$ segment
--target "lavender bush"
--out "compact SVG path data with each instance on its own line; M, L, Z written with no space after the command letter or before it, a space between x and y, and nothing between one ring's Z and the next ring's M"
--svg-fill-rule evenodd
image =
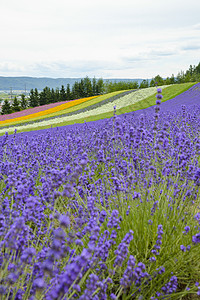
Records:
M200 119L199 90L200 84L196 84L188 97L183 95L174 101L162 103L162 91L158 89L155 107L121 116L114 115L112 119L27 133L15 134L11 136L7 134L0 138L0 183L1 187L0 238L0 291L1 299L83 299L183 299L194 294L200 295L199 279L200 275L200 212L199 208L200 164L200 144L199 133Z

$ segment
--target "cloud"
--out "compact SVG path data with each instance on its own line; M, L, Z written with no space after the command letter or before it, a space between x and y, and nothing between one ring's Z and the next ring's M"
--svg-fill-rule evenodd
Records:
M200 44L198 45L194 44L196 45L192 44L194 45L190 44L192 45L188 45L181 47L181 49L186 51L190 50L188 51L193 50L199 50L200 48Z
M198 23L192 26L195 30L200 30L200 23Z
M114 71L115 70L124 69L123 63L119 61L109 61L103 60L105 61L93 60L73 60L69 61L42 61L30 64L28 62L24 68L19 68L20 64L0 64L0 73L5 75L12 70L14 76L16 71L23 74L23 71L26 76L47 77L51 77L55 78L64 77L82 77L89 76L93 77L94 76L98 77L107 76L110 74L110 70Z
M24 64L19 64L16 62L8 61L10 62L0 62L0 74L4 75L5 74L9 73L11 75L9 76L14 76L15 74L19 74L25 72L26 68Z
M122 62L126 63L124 64L130 63L134 63L141 62L145 60L148 60L148 58L147 58L143 55L138 56L136 55L134 56L126 56L122 57Z
M177 55L177 51L176 50L160 49L153 49L147 50L149 49L141 51L137 56L137 54L133 55L129 55L122 57L123 62L126 63L138 63L136 62L142 63L148 61L153 61L159 58L160 57L166 57L170 56Z
M165 2L157 0L152 1L146 0L124 0L124 2L109 0L88 0L84 1L78 0L71 1L61 0L30 0L27 6L25 0L11 0L7 1L3 0L1 7L1 16L0 20L2 44L0 48L0 75L9 76L21 76L26 75L31 76L64 77L103 76L133 77L154 75L158 72L164 76L181 69L191 64L198 64L199 60L200 38L199 32L200 28L199 18L200 0L187 1L183 0L181 6L179 1L169 0ZM188 55L188 51L193 51L192 56Z
M164 56L168 56L177 55L177 51L171 50L153 50L149 52L150 57L151 55L154 56L162 56L160 57Z

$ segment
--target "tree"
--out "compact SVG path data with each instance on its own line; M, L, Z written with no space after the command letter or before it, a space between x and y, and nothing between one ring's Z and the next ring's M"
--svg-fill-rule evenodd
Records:
M152 78L150 82L150 86L149 84L150 87L155 87L155 80Z
M158 86L164 85L164 81L162 77L159 75L157 75L154 79L155 83L156 81Z
M37 89L38 88L35 88L34 93L34 102L35 100L34 105L37 106L39 105L39 93Z
M166 85L170 85L170 79L171 78L167 77L164 82Z
M185 75L183 71L179 72L178 73L176 79L176 83L181 84L179 83L184 83L185 81Z
M130 82L128 86L128 89L138 89L139 87L138 81L133 81L135 82Z
M98 79L96 87L96 95L98 95L103 94L104 90L104 83L102 78L101 78L99 79Z
M91 81L88 76L86 76L83 81L84 85L84 97L89 97L93 95L93 90Z
M20 105L22 110L26 109L28 104L26 98L25 100L25 96L23 93L21 96Z
M56 88L55 93L55 102L59 102L60 100L60 93L59 88Z
M67 100L70 100L71 98L70 84L67 84L67 88L66 95Z
M170 84L175 84L175 78L173 73L170 78Z
M92 94L95 95L96 95L96 78L94 77L92 81Z
M194 69L194 72L195 70L197 74L200 74L200 62Z
M32 107L37 107L39 104L39 96L38 91L36 88L35 91L32 89L30 91L29 106Z
M81 80L78 84L78 98L81 98L86 97L86 90L85 86L84 81L82 78Z
M80 98L79 91L79 84L76 80L72 87L72 96L73 98L71 99L79 99Z
M34 107L33 102L34 104L34 91L32 88L30 91L29 103L29 107Z
M20 104L16 96L15 95L14 100L12 106L13 107L11 107L14 112L20 111Z
M144 80L140 83L140 87L138 88L148 88L149 87L148 80Z
M3 103L1 113L2 115L6 114L10 114L11 112L11 106L8 100L6 99L5 98L4 105Z
M188 69L185 74L185 82L188 82L192 81L192 75L194 74L193 71L191 75L191 73Z
M55 103L56 101L55 92L53 88L51 90L51 103Z
M51 92L50 88L46 86L40 94L39 97L39 105L43 105L51 103Z
M64 86L64 85L61 86L60 95L60 101L66 101L67 100L66 93Z
M191 64L188 71L192 77L194 70ZM186 70L186 72L187 72L187 71Z

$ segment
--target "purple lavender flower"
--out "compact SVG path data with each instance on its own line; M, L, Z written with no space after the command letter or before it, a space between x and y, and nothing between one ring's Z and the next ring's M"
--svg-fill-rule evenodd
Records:
M36 252L35 248L31 247L29 248L28 248L24 250L22 255L21 256L21 261L25 263L29 263L30 264L32 260L33 256L37 255L36 254Z
M35 287L35 288L40 290L45 288L46 285L44 279L42 278L38 278L34 280L33 284Z
M156 243L151 251L151 253L153 253L155 255L159 255L160 253L160 248L161 248L160 246L162 243L163 227L162 225L158 225L157 235L158 233L158 235ZM154 258L150 258L150 261L155 261L155 256Z
M195 234L197 235L192 236L192 241L195 245L196 244L200 243L200 233Z
M185 226L183 233L186 234L190 231L190 226Z
M111 293L110 296L111 300L116 300L117 298L117 296L115 294Z
M156 105L160 105L161 104L161 100L158 98L156 101ZM156 109L157 111L157 108Z
M182 245L180 247L181 251L186 252L186 247Z
M164 97L160 94L157 94L156 97L159 101L160 100ZM156 102L156 104L157 104L157 103ZM160 104L160 103L159 102L159 104Z
M65 215L60 215L59 219L60 225L67 228L67 226L68 228L70 224L70 220L69 216Z
M162 286L162 290L164 293L166 295L173 294L171 293L176 292L178 285L178 280L176 276L172 276L167 284L163 287Z
M111 216L108 221L107 226L110 228L115 228L120 229L119 222L120 224L120 219L118 217L119 212L117 210L113 210Z
M126 234L124 238L120 244L119 244L118 248L114 253L116 254L116 258L114 264L114 266L122 266L123 262L126 258L128 254L128 247L130 243L133 238L133 232L131 229L130 232Z

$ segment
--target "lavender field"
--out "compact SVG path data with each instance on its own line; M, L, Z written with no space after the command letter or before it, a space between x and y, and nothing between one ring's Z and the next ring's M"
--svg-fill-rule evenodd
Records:
M200 169L200 82L187 91L171 100L162 103L161 89L158 90L155 106L144 110L117 116L114 109L113 118L82 124L24 133L6 134L0 138L0 183L1 189L0 234L0 299L39 299L55 300L68 299L90 300L119 299L123 300L134 299L142 300L171 299L197 299L200 295Z

